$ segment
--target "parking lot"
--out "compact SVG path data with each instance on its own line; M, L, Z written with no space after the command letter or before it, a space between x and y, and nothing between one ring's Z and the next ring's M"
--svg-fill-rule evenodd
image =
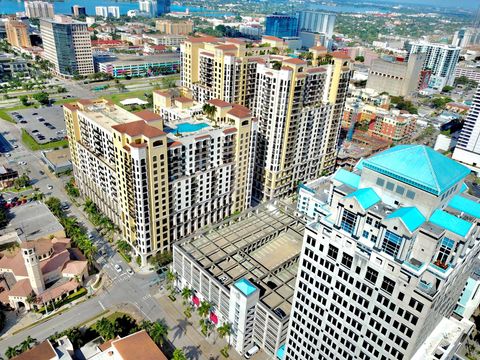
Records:
M29 109L17 110L9 113L13 119L18 123L20 127L25 129L39 144L44 144L53 141L65 139L66 131L63 112L63 108L60 106L52 106L36 109L35 108Z

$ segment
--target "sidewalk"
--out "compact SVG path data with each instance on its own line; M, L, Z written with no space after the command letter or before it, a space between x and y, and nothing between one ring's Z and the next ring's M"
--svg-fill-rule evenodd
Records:
M220 354L220 350L227 345L226 339L221 339L217 334L215 330L212 331L208 339L200 332L200 327L199 322L200 318L196 312L192 312L191 318L187 319L183 313L183 309L182 300L177 295L177 299L174 303L169 299L167 295L156 295L155 298L160 304L164 310L167 317L165 320L170 330L168 336L176 347L182 348L189 359L203 359L208 360L212 359L219 360L226 359ZM230 348L228 359L237 360L243 359L233 348Z

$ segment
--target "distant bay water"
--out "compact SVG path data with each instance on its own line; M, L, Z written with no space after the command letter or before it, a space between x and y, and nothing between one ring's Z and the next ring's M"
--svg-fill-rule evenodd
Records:
M118 6L122 15L126 14L128 10L138 10L139 8L138 1L126 1L104 0L99 1L97 0L66 0L62 1L53 1L55 13L64 14L71 14L71 7L74 5L86 6L87 15L95 16L95 6ZM12 0L0 0L0 14L15 14L13 13L24 11L24 1ZM198 7L188 7L189 11L192 13L201 13L205 16L214 16L233 15L228 13L219 11L214 11ZM184 12L187 8L186 6L172 5L171 7L171 11L176 12Z

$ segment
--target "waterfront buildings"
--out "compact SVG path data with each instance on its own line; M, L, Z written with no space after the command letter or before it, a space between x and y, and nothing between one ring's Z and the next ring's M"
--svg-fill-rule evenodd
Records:
M273 14L266 16L265 22L265 35L273 36L281 38L284 37L294 37L298 35L298 14Z
M294 58L269 54L274 46L266 36L261 45L249 46L237 39L220 40L212 37L188 38L181 47L182 57L181 80L185 92L191 93L194 99L204 102L212 98L218 98L228 102L237 103L250 108L258 120L258 142L255 156L256 170L252 195L255 201L266 200L289 194L295 191L298 181L315 178L323 171L333 170L341 119L351 71L349 59L344 53L334 52L328 56L324 47L310 49L315 60L310 66L306 61ZM272 42L276 44L276 37Z
M54 7L52 3L45 1L25 1L24 3L26 16L30 18L54 18Z
M471 170L423 145L399 145L362 161L352 172L340 169L330 178L322 178L315 183L303 185L300 191L297 209L312 221L307 225L301 253L284 360L327 358L358 359L411 359L431 335L440 336L445 329L443 320L451 316L480 251L478 223L480 212L479 200L467 194L464 182Z
M139 0L139 10L145 14L151 17L161 16L170 12L170 8L171 2L170 0Z
M424 88L428 85L430 73L429 71L424 71L424 64L426 60L426 54L419 53L410 55L408 61L401 60L393 58L384 58L373 60L368 74L368 78L366 88L374 90L378 92L386 92L390 95L395 96L408 96Z
M77 5L73 5L71 9L72 11L72 15L75 17L85 16L87 15L86 11L86 7L84 6Z
M249 206L251 182L251 114L247 109L239 105L211 103L217 110L211 120L203 115L177 121L163 121L160 115L147 111L131 113L104 100L84 101L73 104L65 104L64 109L74 174L78 187L83 195L92 199L100 210L113 220L120 228L123 236L132 246L144 265L148 257L156 252L170 250L172 243L208 225L219 221ZM193 106L192 100L182 97L172 99L171 94L164 94L155 100L165 102L161 107L182 113L184 107Z
M479 85L475 94L468 114L465 119L464 124L453 155L453 159L461 162L471 167L478 173L480 170L480 98L480 85Z
M12 46L18 48L28 48L32 46L30 41L28 25L23 22L15 20L8 20L5 24L7 39L8 43Z
M285 341L298 267L298 259L302 245L302 238L305 226L303 221L295 215L295 209L281 202L273 203L269 202L234 216L195 237L184 239L173 245L173 270L178 278L175 284L179 289L188 288L192 291L192 297L186 301L197 308L204 301L210 302L211 308L208 319L216 327L230 322L233 332L229 340L233 348L242 355L255 344L271 356L275 355Z
M454 73L460 54L461 48L456 46L443 44L423 42L414 42L406 44L406 47L409 52L409 57L413 54L423 53L427 56L423 65L423 70L427 70L431 71L428 86L430 89L440 90L447 85L452 85L454 80Z
M70 77L76 74L83 75L87 75L94 72L93 58L92 53L90 36L86 24L72 19L71 17L57 15L54 19L40 19L40 29L43 41L44 51L44 57L53 64L53 69L58 75L63 76Z
M309 10L299 11L298 30L302 31L318 33L322 33L326 34L328 38L331 38L333 34L336 17L336 14L318 12L318 11Z
M120 8L117 6L96 6L95 9L96 16L99 16L105 18L105 19L109 17L116 18L120 18Z
M193 32L193 22L188 20L183 21L161 20L156 20L156 30L162 33L170 35L187 35Z

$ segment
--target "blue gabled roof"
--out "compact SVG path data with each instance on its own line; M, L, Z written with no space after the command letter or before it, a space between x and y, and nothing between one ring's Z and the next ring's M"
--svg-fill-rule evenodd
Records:
M411 233L419 227L426 221L426 219L419 210L415 207L404 207L400 208L387 216L388 219L393 218L400 218Z
M257 287L253 285L250 281L244 278L242 278L235 282L234 284L237 288L239 290L247 297L253 293L257 290Z
M341 168L335 173L335 174L333 178L353 188L357 189L359 185L360 181L360 176L356 174L352 173Z
M373 156L367 159L362 163L364 167L390 177L436 195L441 195L455 184L467 176L471 172L468 168L426 146L420 145L398 145Z
M429 220L432 223L438 226L448 230L461 236L465 237L473 225L469 222L446 212L442 210L437 209L431 216Z
M353 197L357 199L357 200L364 210L366 210L372 206L380 201L381 201L381 199L372 188L363 188L355 191L346 196L346 198L350 198Z
M474 201L464 197L460 195L456 195L456 196L452 198L450 202L449 201L448 206L453 208L457 210L468 214L477 218L480 218L480 204Z

